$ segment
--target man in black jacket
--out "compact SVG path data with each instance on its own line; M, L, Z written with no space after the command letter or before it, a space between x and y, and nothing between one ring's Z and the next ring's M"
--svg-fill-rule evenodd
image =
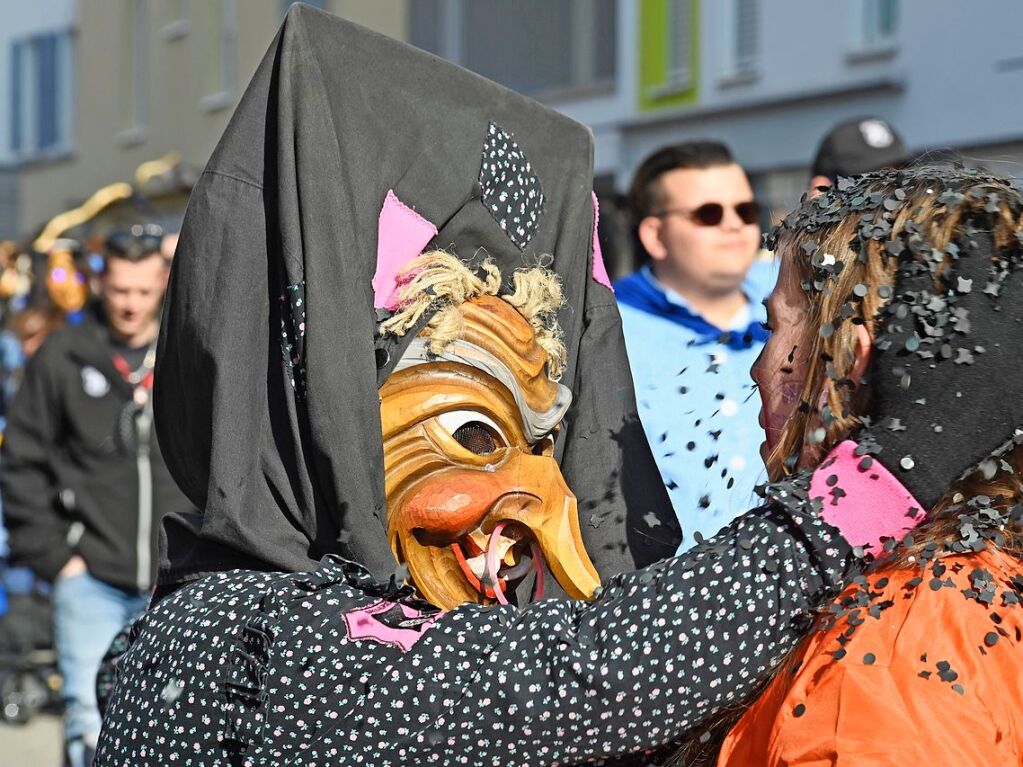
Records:
M107 268L102 280L102 312L94 320L53 333L27 366L21 388L13 403L3 449L3 497L13 562L31 567L40 577L52 582L56 644L66 694L65 739L69 765L89 765L101 725L95 698L95 677L101 658L117 631L146 606L155 575L157 530L165 512L190 508L165 467L152 426L151 394L160 308L167 281L167 266L160 253L160 233L149 227L136 226L107 239Z

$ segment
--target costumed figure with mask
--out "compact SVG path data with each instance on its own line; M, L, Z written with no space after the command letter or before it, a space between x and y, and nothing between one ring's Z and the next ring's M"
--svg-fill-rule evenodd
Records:
M728 705L798 641L814 608L861 568L855 545L914 524L898 512L846 530L825 520L791 487L681 558L666 559L680 542L674 516L639 425L615 302L596 246L590 135L578 124L458 67L325 14L295 5L253 80L191 198L175 260L157 360L156 415L161 445L176 479L203 512L175 515L164 523L165 553L157 594L120 653L96 764L487 764L654 763L689 730Z

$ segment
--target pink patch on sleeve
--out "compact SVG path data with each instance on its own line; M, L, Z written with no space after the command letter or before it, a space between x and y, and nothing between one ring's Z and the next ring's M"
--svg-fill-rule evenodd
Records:
M366 639L397 646L407 653L441 615L440 613L415 628L402 628L389 625L375 616L400 609L405 618L419 618L420 612L406 605L387 601L379 601L367 607L352 611L344 615L350 640Z
M595 281L614 291L605 266L599 241L598 234L599 206L598 200L596 194L592 193L594 212L592 240L592 276Z
M397 307L397 275L407 263L421 254L428 243L438 232L436 227L397 198L393 191L389 189L379 215L376 270L372 282L374 293L374 307L392 310Z
M820 516L829 524L837 528L851 546L870 546L869 551L875 555L881 554L881 537L900 537L924 520L923 506L914 497L880 461L871 457L864 467L864 458L854 454L858 444L847 439L835 447L812 475L809 494L811 498L820 498L824 504Z

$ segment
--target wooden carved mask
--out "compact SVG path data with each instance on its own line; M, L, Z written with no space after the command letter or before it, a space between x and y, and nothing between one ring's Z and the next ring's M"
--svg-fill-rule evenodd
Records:
M64 313L71 313L79 311L84 307L88 297L88 287L84 277L75 264L73 255L69 250L55 249L49 254L46 277L46 285L49 296L56 307Z
M411 578L427 600L445 610L467 601L485 604L500 602L532 571L538 572L534 596L541 595L544 564L568 595L589 599L600 582L581 539L576 503L553 456L553 436L572 398L568 390L546 376L546 352L537 344L533 329L517 310L500 298L482 295L461 304L462 332L440 355L428 352L429 328L414 341L380 391L389 541L397 561L407 564Z

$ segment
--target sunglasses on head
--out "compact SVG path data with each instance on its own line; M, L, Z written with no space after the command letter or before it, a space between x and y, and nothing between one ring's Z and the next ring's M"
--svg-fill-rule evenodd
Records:
M720 225L724 218L726 208L722 204L714 202L708 202L692 210L672 209L665 210L653 215L660 217L671 215L680 215L688 218L697 225L709 227ZM760 205L754 200L734 204L734 210L744 225L758 224L760 215Z
M114 253L121 255L140 255L160 250L164 232L160 226L152 224L142 225L136 224L129 229L116 231L109 235L105 242L106 248Z

